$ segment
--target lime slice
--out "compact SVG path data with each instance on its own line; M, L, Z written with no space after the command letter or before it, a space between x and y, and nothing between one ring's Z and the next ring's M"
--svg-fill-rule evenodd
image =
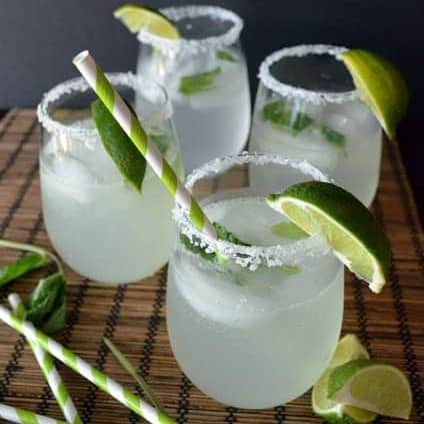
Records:
M353 359L364 358L368 359L369 355L356 336L352 334L348 334L340 340L329 366L314 386L312 392L312 406L314 413L320 416L327 421L334 424L361 423L370 423L376 418L376 414L359 408L335 402L327 397L328 385L330 375L334 368Z
M336 350L329 365L332 368L337 367L345 363L355 359L361 359L359 358L369 359L369 355L366 349L361 343L356 335L352 334L347 334L341 339L339 341L337 345Z
M340 366L334 369L329 376L328 387L328 397L338 402L365 409L383 415L400 418L408 419L410 415L412 407L412 396L409 382L405 375L397 368L393 366L366 359L356 359Z
M352 76L355 85L365 103L370 107L389 138L394 139L396 132L396 128L406 112L409 98L408 88L403 77L397 68L389 61L377 54L365 50L353 49L343 53L341 57Z
M281 193L269 195L267 199L269 205L276 210L283 213L295 224L310 235L321 232L333 249L338 258L354 273L360 278L368 282L371 290L376 293L380 292L385 284L389 272L391 255L389 242L382 228L367 208L351 194L334 184L316 181L312 181L293 185Z
M151 33L164 38L175 39L179 39L179 33L177 29L169 20L169 19L157 10L144 6L132 4L127 4L117 8L114 12L114 17L122 21L125 26L133 33L138 33L143 26Z

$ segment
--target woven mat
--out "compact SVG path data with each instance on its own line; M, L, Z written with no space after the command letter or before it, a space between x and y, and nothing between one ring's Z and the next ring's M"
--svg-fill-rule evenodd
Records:
M322 421L312 415L309 392L295 401L274 409L259 411L238 410L221 405L200 393L181 372L174 359L167 338L165 316L166 270L162 270L155 276L137 284L107 287L92 283L67 269L69 287L68 318L65 330L55 337L62 343L128 387L134 387L132 380L123 372L101 342L104 336L111 338L138 366L178 423L318 423ZM396 143L386 142L379 191L374 204L375 215L383 224L390 238L394 255L394 262L389 285L380 296L376 296L347 273L343 332L355 332L373 356L403 369L409 377L414 395L414 411L411 423L424 423L424 395L422 383L424 376L424 278L423 233L418 219L417 212ZM49 241L44 229L40 209L38 167L38 149L40 130L33 110L11 110L0 123L0 237L49 247ZM61 414L42 377L31 351L21 337L5 326L0 325L0 401L58 418ZM61 373L70 390L80 414L85 422L100 423L136 422L140 420L111 398L98 390L70 370L63 368ZM43 272L22 279L12 287L25 297ZM382 418L379 423L400 423L405 421ZM0 302L5 302L8 291L4 288L0 293ZM10 259L9 252L1 251L1 261Z

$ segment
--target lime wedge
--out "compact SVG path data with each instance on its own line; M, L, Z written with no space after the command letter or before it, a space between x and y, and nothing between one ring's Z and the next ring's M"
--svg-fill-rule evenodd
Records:
M104 148L115 164L117 168L126 181L130 183L137 191L141 191L146 169L146 160L137 149L131 140L127 135L101 100L97 99L91 105L92 116Z
M330 363L329 367L333 368L355 359L361 359L359 358L369 359L369 355L366 349L361 343L356 335L352 334L346 334L343 338L339 340L334 354Z
M363 100L372 110L377 119L390 139L394 139L396 132L396 128L406 112L409 98L408 87L403 77L397 68L389 61L377 54L365 50L353 49L345 52L340 56L347 67L352 76L355 85Z
M400 418L408 419L410 415L412 407L412 396L409 382L405 375L397 368L393 366L366 359L357 359L346 363L334 369L329 376L328 387L328 397L338 402L347 404L383 415Z
M350 193L334 184L316 181L293 185L281 193L269 195L267 199L269 205L274 209L284 214L295 224L310 235L317 233L322 233L338 258L354 273L360 278L368 282L371 290L376 293L380 292L384 286L389 272L391 255L389 242L381 226L366 207Z
M177 29L169 20L168 18L155 9L144 6L132 4L127 4L117 8L114 12L114 17L122 21L125 26L133 33L138 33L143 26L151 33L164 38L175 39L179 39L179 33Z
M348 334L340 340L329 366L314 386L312 392L312 406L314 413L326 420L334 424L359 423L370 423L376 418L376 414L365 410L333 401L327 397L328 385L330 375L334 368L353 359L364 358L368 359L369 355L356 336L352 334Z

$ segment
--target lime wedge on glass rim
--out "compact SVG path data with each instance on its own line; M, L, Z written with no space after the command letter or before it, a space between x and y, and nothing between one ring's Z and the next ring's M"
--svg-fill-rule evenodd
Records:
M396 128L406 112L409 98L408 87L403 77L397 68L390 61L375 53L360 49L352 49L341 54L341 58L351 74L355 85L362 99L371 109L387 135L392 140L396 134Z
M321 417L328 422L335 424L360 423L370 423L376 418L377 414L369 411L333 401L327 397L329 377L334 368L352 360L361 358L368 359L369 355L356 336L352 334L348 334L339 341L335 352L329 365L318 381L315 384L312 391L312 406L314 413Z
M376 293L380 292L384 286L389 273L391 258L390 246L387 238L381 226L367 208L350 193L340 187L330 183L315 181L294 184L281 193L267 195L267 202L274 209L288 217L294 224L310 235L321 233L333 249L335 255L359 278L367 282L371 290Z
M149 7L133 4L126 4L114 10L114 17L122 21L125 26L133 33L138 33L143 26L151 33L164 38L175 39L181 38L177 29L168 18L157 10Z
M335 368L330 374L328 384L328 397L337 402L344 403L361 408L365 408L370 411L383 415L405 419L409 418L412 407L412 396L409 382L405 375L396 367L367 359L356 359Z

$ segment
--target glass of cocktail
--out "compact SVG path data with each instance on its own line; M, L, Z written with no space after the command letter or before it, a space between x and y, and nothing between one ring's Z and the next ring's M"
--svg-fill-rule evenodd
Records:
M233 12L219 7L205 6L184 6L161 9L160 11L175 26L180 38L172 39L156 35L143 26L138 34L140 45L137 67L137 75L156 80L165 87L173 104L175 125L181 144L185 168L189 171L213 158L241 152L247 141L250 124L250 95L247 69L239 38L243 25L242 19Z
M212 240L194 228L187 213L178 205L174 211L174 216L180 236L175 245L169 262L168 279L167 312L168 333L174 354L181 368L196 386L210 396L226 404L246 408L268 408L290 401L303 393L312 386L330 361L340 333L343 313L344 275L342 264L338 261L321 235L302 238L278 235L272 230L283 221L290 226L288 219L268 206L264 198L269 192L249 184L248 172L255 168L263 169L271 165L280 172L279 191L292 184L309 180L327 181L326 175L304 161L289 160L277 156L246 154L212 161L196 170L188 177L187 185L198 199L210 219L222 225L249 246L222 240Z
M339 57L347 49L325 45L307 45L283 49L273 53L264 60L260 67L260 84L257 94L250 143L250 151L280 154L295 159L303 159L307 160L332 177L336 183L352 193L367 206L372 203L378 184L381 156L382 134L380 125L370 109L359 97L348 70ZM266 184L272 191L272 185L275 181L272 167L264 173L260 172L259 176L251 174L252 182Z
M90 104L96 97L82 77L61 83L47 93L38 108L38 116L42 126L42 140L40 152L40 169L42 208L44 220L50 240L59 254L70 267L88 278L107 283L121 283L132 282L151 275L167 262L173 238L171 211L174 201L150 167L146 167L140 193L126 182L105 150L101 141L90 112ZM172 111L165 91L159 84L138 78L132 74L109 74L110 80L119 92L132 106L138 116L143 122L151 138L179 175L183 174L180 152L171 117Z

